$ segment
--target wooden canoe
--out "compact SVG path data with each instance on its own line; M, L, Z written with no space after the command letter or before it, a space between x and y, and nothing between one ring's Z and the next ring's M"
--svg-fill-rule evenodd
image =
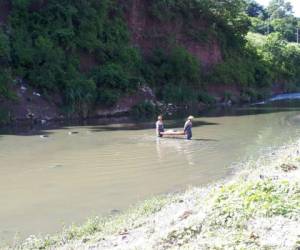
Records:
M172 136L185 135L184 131L179 131L169 130L167 131L159 133L164 136Z

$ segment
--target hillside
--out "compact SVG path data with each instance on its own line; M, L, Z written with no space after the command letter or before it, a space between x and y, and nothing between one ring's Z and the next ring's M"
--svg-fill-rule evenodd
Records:
M3 0L0 6L1 19L0 42L0 60L1 66L0 79L0 115L2 123L27 118L40 120L81 117L85 118L106 115L115 115L133 110L137 115L152 115L158 112L157 101L179 105L193 105L201 103L212 105L217 102L248 102L267 97L271 92L273 83L279 84L282 92L286 83L294 85L298 78L296 66L287 71L278 62L279 58L264 56L275 53L267 46L263 47L264 55L246 40L245 36L253 25L252 19L246 11L247 4L244 0L234 1L222 1L154 0L150 1L140 0L120 1L114 0L80 2L49 0ZM280 59L289 60L286 52ZM298 54L292 58L297 61L300 56ZM283 40L278 37L274 42Z

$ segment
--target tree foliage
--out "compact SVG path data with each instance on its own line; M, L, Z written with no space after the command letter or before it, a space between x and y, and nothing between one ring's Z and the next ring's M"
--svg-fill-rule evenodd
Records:
M160 99L180 103L206 99L203 90L208 84L235 84L246 90L255 88L261 89L269 86L272 81L299 81L299 47L287 43L295 40L295 31L299 20L292 15L291 5L285 0L273 0L267 10L253 0L224 0L220 1L206 0L152 0L147 2L145 15L158 26L163 25L171 26L174 22L182 23L185 36L193 42L208 43L212 40L217 41L221 46L223 61L208 70L203 68L201 62L195 57L177 40L166 37L166 43L157 44L157 48L149 52L146 57L138 48L132 46L124 11L130 2L120 2L116 0L91 0L87 1L57 0L11 0L12 9L8 24L0 27L0 97L9 96L11 78L21 77L34 87L50 96L54 93L62 95L67 110L86 116L94 105L114 105L122 95L130 93L142 84L152 85ZM260 46L245 40L249 30L263 34L271 33ZM91 63L86 63L82 55L93 59Z
M257 1L251 0L249 0L247 1L246 12L249 17L258 17L262 19L266 19L268 16L268 14L265 8L261 5L256 2Z
M98 1L94 0L89 1L53 0L46 1L24 0L12 0L13 5L10 24L13 31L11 36L12 64L15 74L26 79L35 87L47 93L56 92L62 93L66 104L70 106L71 110L83 112L97 100L105 100L105 95L103 89L113 89L117 91L126 93L129 89L136 87L136 83L130 80L140 77L138 64L139 57L138 52L129 44L129 35L122 11L118 6L117 1L111 0ZM93 56L96 61L89 72L82 72L80 68L82 63L80 55L83 53Z
M271 19L281 19L287 17L292 16L293 10L293 8L290 2L285 0L271 0L267 8L267 10Z
M259 5L253 0L249 0L247 7L247 14L251 17L251 21L252 25L250 29L252 32L256 32L267 35L271 33L276 32L281 34L283 38L290 42L295 42L297 39L297 28L299 28L299 19L293 15L293 8L290 2L285 0L272 0L267 8L263 8L262 6L258 7Z

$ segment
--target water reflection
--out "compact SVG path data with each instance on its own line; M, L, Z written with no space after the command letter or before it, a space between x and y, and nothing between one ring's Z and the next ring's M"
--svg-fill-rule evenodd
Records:
M157 138L156 141L156 145L157 155L160 163L163 164L166 156L170 157L174 156L181 157L186 160L184 161L188 163L188 165L193 165L194 163L192 157L193 150L192 141L189 141L184 139L184 141L180 138L172 138L171 140L168 138Z

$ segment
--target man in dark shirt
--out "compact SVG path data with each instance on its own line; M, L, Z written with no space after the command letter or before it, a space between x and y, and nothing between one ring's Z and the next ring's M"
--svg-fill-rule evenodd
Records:
M189 116L187 119L187 121L185 123L184 128L184 132L186 136L187 139L190 140L191 140L192 136L192 121L194 118L193 116Z

